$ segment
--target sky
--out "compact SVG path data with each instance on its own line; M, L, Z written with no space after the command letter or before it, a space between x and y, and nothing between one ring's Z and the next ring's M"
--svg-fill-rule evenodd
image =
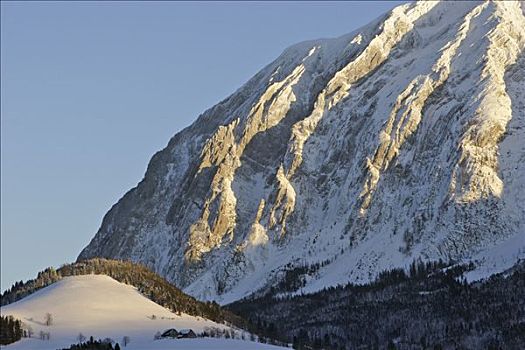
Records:
M97 231L104 215L114 203L141 180L150 157L165 146L176 132L189 125L204 111L229 95L289 46L300 41L339 36L354 30L403 2L223 2L23 2L1 1L1 8L1 290L8 288L13 282L33 278L44 268L72 262Z

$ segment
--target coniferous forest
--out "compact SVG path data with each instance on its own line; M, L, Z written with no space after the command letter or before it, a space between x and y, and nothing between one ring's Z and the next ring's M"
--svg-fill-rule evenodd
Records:
M384 272L372 284L328 288L313 294L275 297L273 292L260 297L238 301L228 306L230 310L245 318L264 335L292 343L295 349L499 349L525 349L525 262L521 262L511 272L495 275L482 282L467 284L462 275L469 266L460 266L445 268L439 263L413 263L408 273L400 268Z
M21 321L10 316L0 316L0 345L6 345L17 341L21 339L24 334L24 330L23 330Z

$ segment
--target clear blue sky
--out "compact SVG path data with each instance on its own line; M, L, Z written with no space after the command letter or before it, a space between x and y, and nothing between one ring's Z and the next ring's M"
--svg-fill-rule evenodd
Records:
M73 261L97 230L106 211L129 189L141 179L152 154L165 146L171 136L192 122L202 112L230 94L290 45L303 40L340 36L361 26L402 2L309 2L269 3L91 2L9 2L1 1L1 290L16 280L32 278L40 269Z

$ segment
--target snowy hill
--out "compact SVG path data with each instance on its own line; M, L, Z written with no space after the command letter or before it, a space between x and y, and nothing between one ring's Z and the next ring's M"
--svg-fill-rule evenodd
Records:
M243 340L201 338L193 339L174 339L154 340L154 335L169 328L182 329L192 329L197 333L203 331L206 327L229 328L202 318L185 314L177 315L141 295L134 287L120 283L107 276L101 275L85 275L67 277L30 295L19 301L1 308L2 315L13 315L34 331L33 339L25 339L5 347L7 349L53 349L62 348L78 342L77 338L80 332L87 337L92 336L103 339L109 337L122 344L121 340L125 335L131 339L126 349L238 349L279 349L276 347ZM46 326L44 322L46 313L51 313L53 321L51 326ZM50 334L50 341L37 339L40 331ZM238 334L243 332L237 329Z
M476 279L509 267L525 254L525 59L525 28L524 3L515 1L421 2L399 6L366 26L339 38L309 41L292 46L229 97L202 114L195 123L173 137L165 149L153 156L143 180L108 211L97 234L79 256L80 260L92 257L129 259L146 265L195 297L226 303L280 283L289 269L303 268L310 271L296 288L309 293L338 283L372 281L381 270L408 265L412 260L476 261L480 271L469 276Z

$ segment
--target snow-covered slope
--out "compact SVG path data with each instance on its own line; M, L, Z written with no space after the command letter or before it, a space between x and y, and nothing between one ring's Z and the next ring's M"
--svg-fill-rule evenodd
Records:
M173 137L166 148L153 157L143 180L108 212L98 233L78 258L101 257L130 259L145 264L196 297L229 302L276 283L286 267L323 263L314 276L309 276L303 292L349 281L367 282L383 269L406 265L414 259L435 260L478 259L487 275L525 255L525 124L524 88L525 80L525 22L523 2L438 2L424 1L400 6L363 28L338 38L305 42L289 48L232 95L201 115L195 123ZM510 246L502 267L491 255L502 253L502 246Z
M202 332L205 327L216 327L220 329L229 329L224 325L218 324L205 319L184 314L177 315L144 297L133 287L120 283L105 275L85 275L65 278L17 302L1 308L2 315L13 315L34 331L33 338L20 341L5 347L8 349L54 349L66 347L78 342L77 338L80 332L87 337L91 336L102 339L109 337L122 344L121 340L125 335L130 338L129 349L251 349L277 349L279 348L248 341L220 339L154 340L154 335L167 329L192 329L196 332ZM46 313L51 313L53 321L51 326L46 326L44 322ZM40 331L50 334L50 340L38 340Z

